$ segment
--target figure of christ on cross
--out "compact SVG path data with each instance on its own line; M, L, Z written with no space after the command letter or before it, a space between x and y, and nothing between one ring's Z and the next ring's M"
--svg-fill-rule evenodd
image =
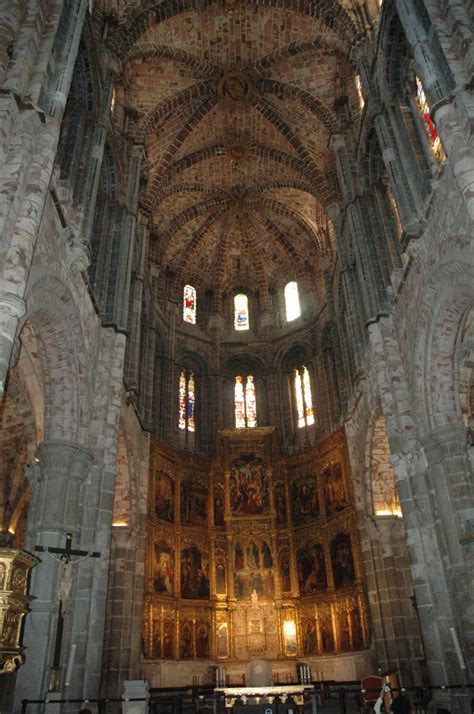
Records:
M58 615L53 662L49 687L49 691L55 691L59 689L59 680L64 619L67 609L71 592L73 580L73 568L78 565L83 559L100 557L100 552L80 550L72 548L72 533L66 533L66 544L64 548L44 546L39 545L35 546L35 551L45 553L62 566L63 570L59 587L58 596L59 596ZM75 560L71 560L71 556L76 556ZM58 558L55 554L59 554Z

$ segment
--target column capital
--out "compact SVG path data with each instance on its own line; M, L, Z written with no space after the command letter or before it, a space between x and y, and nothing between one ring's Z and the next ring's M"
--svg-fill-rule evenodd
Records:
M40 444L36 451L36 455L41 472L57 473L59 475L69 474L69 476L83 480L93 462L93 456L92 452L82 446L71 442L61 441L47 441Z
M422 436L420 440L427 458L430 463L439 463L445 459L454 456L459 456L467 451L469 431L464 424L459 423L457 424L448 424L438 427L426 435Z

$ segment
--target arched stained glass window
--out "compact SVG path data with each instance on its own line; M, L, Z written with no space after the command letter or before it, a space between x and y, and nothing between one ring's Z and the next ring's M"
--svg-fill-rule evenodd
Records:
M189 378L187 396L188 394L187 415L187 425L189 431L194 432L195 430L195 416L194 412L195 398L195 386L194 377L192 373L191 373Z
M183 320L191 324L196 324L196 291L194 287L188 284L184 286L183 293Z
M179 384L179 412L178 427L182 430L191 432L195 432L195 383L194 376L192 372L187 373L187 369L183 368L181 370Z
M245 392L246 416L247 422L247 426L251 428L257 426L256 401L256 397L254 380L252 375L248 375Z
M248 299L246 295L241 293L234 296L234 326L235 330L249 330L249 322Z
M243 428L246 426L245 413L245 400L244 395L243 380L242 376L238 375L235 379L234 393L235 401L235 418L236 428Z
M179 385L179 421L178 425L180 429L184 430L186 427L186 369L181 370Z
M430 115L430 108L421 81L418 76L415 76L416 84L416 100L421 116L425 132L433 154L436 159L441 162L445 159L445 156L440 139Z
M256 393L254 379L252 375L247 375L244 389L244 377L240 375L235 376L234 391L235 419L236 428L252 428L257 426Z
M286 315L287 321L291 321L297 318L301 315L301 310L300 306L298 290L298 286L296 281L292 281L287 284L284 291L285 295Z
M297 419L298 427L302 427L305 426L305 415L303 395L301 375L297 369L294 369L294 381L297 415Z
M311 391L310 380L308 371L306 367L307 366L303 366L303 388L305 407L306 424L310 425L314 424L314 414Z
M312 399L310 380L309 373L305 365L301 366L303 367L294 369L294 383L296 407L297 424L299 428L314 424L314 409Z

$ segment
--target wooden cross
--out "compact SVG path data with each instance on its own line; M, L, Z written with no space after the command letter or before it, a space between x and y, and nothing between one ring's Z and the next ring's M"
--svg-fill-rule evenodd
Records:
M35 551L48 554L63 565L64 570L61 583L58 615L53 662L49 687L49 691L55 691L59 689L59 684L61 653L64 624L65 605L72 585L72 566L80 562L80 558L86 557L99 558L100 552L80 550L72 548L72 533L66 533L66 543L65 548L44 546L39 545L35 546ZM78 560L72 560L70 556L77 556ZM58 554L58 557L52 554Z

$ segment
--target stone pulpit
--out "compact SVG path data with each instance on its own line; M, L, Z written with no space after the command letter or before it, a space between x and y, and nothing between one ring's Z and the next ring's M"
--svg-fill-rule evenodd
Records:
M21 640L23 619L28 610L28 606L32 598L28 594L28 576L30 569L39 561L36 557L22 550L10 548L0 548L0 674L12 672L23 662L23 650Z

